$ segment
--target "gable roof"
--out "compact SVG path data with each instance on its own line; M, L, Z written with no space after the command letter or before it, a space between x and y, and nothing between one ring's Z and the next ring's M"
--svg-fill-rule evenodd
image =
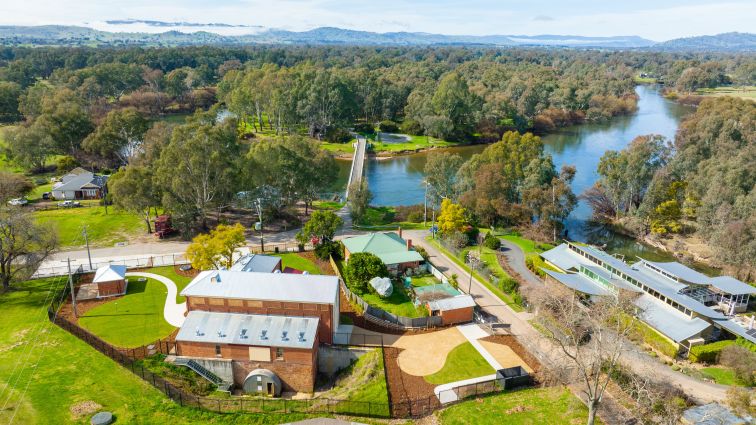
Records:
M466 294L462 294L456 296L432 301L428 302L429 308L434 311L447 311L457 309L473 307L476 305L471 295Z
M117 280L121 280L125 278L126 269L126 265L108 265L99 267L96 271L92 282L94 283L115 281Z
M644 293L635 301L635 305L639 307L642 311L638 317L652 327L676 342L680 343L698 334L712 325L699 317L692 318L682 313L650 295Z
M281 258L279 257L257 254L247 254L238 259L234 265L229 269L232 271L259 272L273 273L278 267L281 262Z
M407 262L423 261L422 257L417 251L407 249L407 242L394 232L388 232L386 233L373 233L365 235L347 238L342 241L347 249L350 253L368 252L373 254L380 258L386 264L395 264Z
M54 188L55 191L64 191L79 190L84 187L93 188L101 188L105 186L108 176L94 175L91 173L87 172L76 176L68 180L62 184Z
M338 278L335 276L253 272L222 270L201 271L190 284L181 291L181 296L189 296L291 302L300 302L320 304L336 304L338 297Z

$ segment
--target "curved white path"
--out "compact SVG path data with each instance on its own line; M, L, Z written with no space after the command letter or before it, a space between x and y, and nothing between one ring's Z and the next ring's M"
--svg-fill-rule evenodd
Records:
M180 304L176 303L177 287L172 280L164 276L152 273L136 272L129 272L124 275L127 277L142 277L156 280L164 284L168 291L164 308L164 319L170 324L175 327L181 327L185 320L186 306L186 301Z

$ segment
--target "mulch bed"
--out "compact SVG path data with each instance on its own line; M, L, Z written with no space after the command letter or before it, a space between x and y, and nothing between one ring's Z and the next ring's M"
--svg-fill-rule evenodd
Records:
M383 348L387 384L392 412L395 417L403 417L410 416L411 412L415 417L419 411L428 409L433 410L441 406L433 391L436 386L429 383L422 377L410 375L402 371L398 364L398 357L402 350L397 348L389 347Z
M123 297L123 295L118 296L113 296L108 298L77 301L77 312L79 316L83 316L90 310L98 306L114 300L117 300ZM78 318L74 314L72 305L69 297L66 303L62 305L58 314L58 315L63 317L74 323L78 324Z
M526 349L521 345L515 336L509 335L491 335L480 340L509 346L526 364L532 368L535 373L538 373L541 368L540 362Z
M181 270L182 265L174 265L174 272L180 276L187 277L192 277L190 278L196 277L199 273L200 271L196 269L192 268L186 271Z

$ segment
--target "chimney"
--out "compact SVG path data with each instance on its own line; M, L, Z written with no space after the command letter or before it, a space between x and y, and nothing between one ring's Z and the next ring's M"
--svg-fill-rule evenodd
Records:
M398 227L398 234L401 239L402 237L402 228L400 227Z
M412 244L412 240L410 239L409 238L406 242L407 250L411 250L413 246Z

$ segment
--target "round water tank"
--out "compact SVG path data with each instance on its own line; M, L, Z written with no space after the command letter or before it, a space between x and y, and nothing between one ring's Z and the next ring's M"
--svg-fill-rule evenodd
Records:
M256 394L261 394L275 396L279 396L282 388L280 379L275 373L267 369L255 369L246 376L243 385L243 390L245 393Z

